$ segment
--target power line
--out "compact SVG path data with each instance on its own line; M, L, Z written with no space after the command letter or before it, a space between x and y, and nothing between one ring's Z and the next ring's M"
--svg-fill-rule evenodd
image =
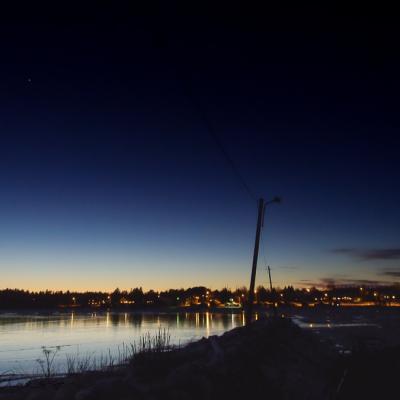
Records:
M216 144L219 149L223 155L225 159L230 166L233 173L236 177L238 181L250 197L252 200L257 201L257 198L246 182L235 163L226 150L221 141L210 125L208 129Z
M218 136L214 128L210 122L204 110L199 103L195 101L193 95L189 89L187 93L190 98L193 105L197 108L205 126L206 126L208 132L213 139L218 149L229 166L233 174L238 182L242 188L248 195L253 201L257 201L257 197L251 189L244 178L234 161L226 150L222 142Z

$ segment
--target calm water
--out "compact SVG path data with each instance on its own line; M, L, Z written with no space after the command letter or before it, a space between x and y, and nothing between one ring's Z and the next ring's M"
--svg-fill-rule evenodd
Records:
M56 371L61 372L65 371L67 356L76 356L82 358L89 356L100 358L105 356L110 352L116 355L123 344L129 344L133 343L146 333L155 334L161 329L166 328L170 335L171 344L183 344L200 338L222 333L233 328L244 325L244 317L242 313L237 314L195 313L142 313L113 313L102 312L98 313L75 313L42 315L0 314L0 375L9 373L26 374L39 372L38 359L43 359L43 346L49 349L60 347L55 359L54 366Z

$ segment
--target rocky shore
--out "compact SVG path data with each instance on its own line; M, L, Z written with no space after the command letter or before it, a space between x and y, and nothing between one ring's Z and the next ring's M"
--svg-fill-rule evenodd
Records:
M338 356L331 345L321 342L316 335L302 330L286 319L258 321L247 327L236 328L220 336L215 336L192 343L182 348L164 352L147 352L136 355L128 365L108 371L90 372L59 378L34 380L24 386L4 388L0 389L0 400L96 400L109 399L116 400L139 399L147 400L214 399L244 399L253 396L275 399L330 399L340 381L341 370L338 366Z

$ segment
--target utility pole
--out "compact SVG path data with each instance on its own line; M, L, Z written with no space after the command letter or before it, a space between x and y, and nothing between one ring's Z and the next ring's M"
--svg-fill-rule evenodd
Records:
M274 316L276 319L277 315L277 311L276 309L275 300L276 300L274 294L273 296L273 291L271 275L271 271L270 266L267 266L268 270L270 286L271 295L273 303Z
M265 206L264 199L260 198L258 202L258 213L256 233L254 249L253 256L252 268L250 284L246 314L246 325L250 324L252 320L252 315L254 298L257 263L258 260L259 246L261 230L263 223L264 212Z

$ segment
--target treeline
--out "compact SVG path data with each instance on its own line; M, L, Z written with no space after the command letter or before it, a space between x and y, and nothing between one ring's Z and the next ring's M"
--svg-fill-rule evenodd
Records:
M247 292L245 288L239 289L232 291L228 289L216 290L212 291L205 287L200 286L186 289L171 289L159 292L153 290L145 291L140 287L129 290L125 290L115 289L112 293L104 292L51 291L49 290L36 292L16 289L8 289L0 290L0 309L29 308L81 307L133 307L131 308L144 307L179 306L213 306L223 304L230 301L234 302L233 298L243 299Z
M233 290L226 288L219 290L212 290L203 286L199 286L186 289L171 289L163 291L157 291L151 290L145 291L140 287L129 290L115 289L112 293L104 292L42 291L37 292L15 289L8 289L0 290L0 309L56 308L61 307L127 308L162 307L215 307L227 305L242 306L247 298L247 289L244 287ZM323 290L315 288L296 289L292 286L288 286L282 289L270 290L262 286L258 287L255 294L255 303L264 304L269 303L290 304L294 303L303 305L321 303L327 304L351 302L363 302L368 301L382 304L400 300L400 285L393 286L365 287L333 287Z

